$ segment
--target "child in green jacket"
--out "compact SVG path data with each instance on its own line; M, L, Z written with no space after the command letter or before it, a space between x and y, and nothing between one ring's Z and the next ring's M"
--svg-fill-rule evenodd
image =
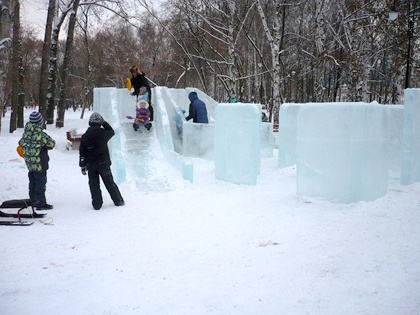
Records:
M36 208L38 210L49 210L53 208L53 206L47 203L45 195L47 179L48 162L49 162L48 150L54 149L55 142L43 129L43 118L41 113L33 111L29 117L29 122L26 123L23 135L18 144L22 147L22 149L26 165L28 169L29 185L29 196L31 200L38 201Z

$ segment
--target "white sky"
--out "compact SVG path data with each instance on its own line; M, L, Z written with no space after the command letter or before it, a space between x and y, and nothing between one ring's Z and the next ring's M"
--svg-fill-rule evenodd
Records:
M30 26L34 28L37 32L37 36L42 39L44 38L45 25L46 21L47 14L48 0L23 0L21 4L21 20L22 26ZM154 7L155 6L160 4L160 0L158 2L157 0L153 2ZM62 35L66 32L62 32L61 31Z
M47 10L47 0L23 0L21 6L21 21L23 26L32 26L38 33L38 37L43 38L46 20Z

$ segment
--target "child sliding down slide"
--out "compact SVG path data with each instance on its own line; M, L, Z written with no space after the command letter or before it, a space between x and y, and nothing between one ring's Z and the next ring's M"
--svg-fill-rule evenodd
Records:
M137 131L142 123L146 129L149 130L153 126L150 122L150 112L148 108L149 106L148 102L144 99L141 99L136 109L136 116L133 125L134 130ZM128 116L127 118L133 118Z

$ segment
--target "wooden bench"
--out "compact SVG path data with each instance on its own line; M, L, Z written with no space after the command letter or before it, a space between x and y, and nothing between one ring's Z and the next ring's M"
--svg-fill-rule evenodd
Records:
M279 124L273 124L273 132L278 132L279 130Z
M67 139L69 142L69 146L67 146L68 151L71 147L72 150L79 150L81 139L82 135L77 133L77 129L72 129L66 132Z

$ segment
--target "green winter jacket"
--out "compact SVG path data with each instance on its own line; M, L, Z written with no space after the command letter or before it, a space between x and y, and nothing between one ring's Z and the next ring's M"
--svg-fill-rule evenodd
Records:
M21 139L20 138L19 144L22 148L24 157L28 170L37 172L46 171L48 168L48 164L49 158L47 150L53 149L55 145L55 141L46 133L43 130L42 125L29 122L25 125L24 132Z

